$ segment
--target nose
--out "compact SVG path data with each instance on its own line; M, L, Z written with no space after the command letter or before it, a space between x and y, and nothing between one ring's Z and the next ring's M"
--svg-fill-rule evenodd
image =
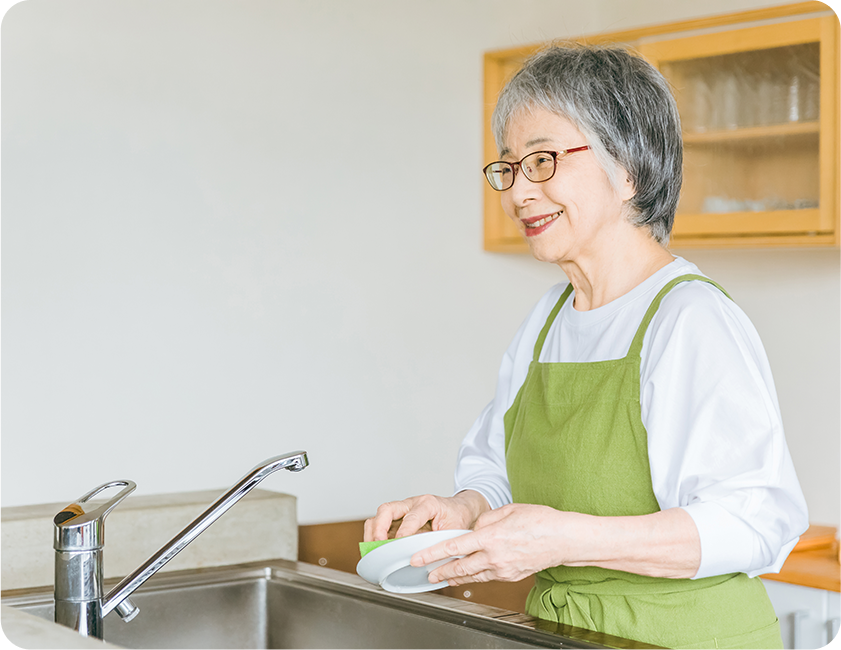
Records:
M515 172L513 183L509 190L511 198L516 206L520 207L525 205L529 202L538 198L541 192L541 183L536 183L532 181L523 173L521 167Z

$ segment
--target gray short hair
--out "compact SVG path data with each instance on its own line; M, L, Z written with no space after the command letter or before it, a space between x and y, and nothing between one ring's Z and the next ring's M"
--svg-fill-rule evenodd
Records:
M628 201L629 217L633 225L648 227L653 237L664 246L668 244L682 184L683 148L679 116L669 85L660 72L640 56L620 46L591 46L574 43L552 44L531 57L501 91L492 119L492 127L498 150L502 151L509 121L518 113L536 108L545 109L570 121L585 135L592 150L614 186L618 188L620 170L625 170L635 186L635 196Z

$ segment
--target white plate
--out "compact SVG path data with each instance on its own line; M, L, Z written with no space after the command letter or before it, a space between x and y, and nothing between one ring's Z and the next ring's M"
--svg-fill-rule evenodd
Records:
M367 581L382 586L385 590L396 593L416 593L438 589L448 586L448 582L429 583L428 574L437 567L460 556L449 557L422 567L412 567L410 563L411 557L419 551L445 540L454 538L472 532L468 530L441 530L408 536L381 546L371 551L360 560L357 566L357 573Z

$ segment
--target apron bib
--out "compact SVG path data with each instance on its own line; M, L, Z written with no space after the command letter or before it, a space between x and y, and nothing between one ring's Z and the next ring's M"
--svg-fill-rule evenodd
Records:
M640 394L640 356L644 335L664 296L679 282L698 280L720 286L700 275L682 275L664 286L650 305L625 358L595 362L542 363L538 361L546 337L555 318L573 289L570 284L553 309L537 340L525 382L504 417L506 464L514 502L545 505L556 509L600 516L645 515L659 511L650 476L647 433L641 419ZM526 604L528 615L652 644L675 648L782 648L778 621L760 579L737 573L694 580L649 577L605 568L559 566L538 572Z

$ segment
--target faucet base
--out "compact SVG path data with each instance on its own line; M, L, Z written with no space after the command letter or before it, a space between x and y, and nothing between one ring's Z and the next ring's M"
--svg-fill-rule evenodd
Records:
M98 600L80 602L55 600L55 621L72 628L84 635L102 639L103 635L102 601Z

